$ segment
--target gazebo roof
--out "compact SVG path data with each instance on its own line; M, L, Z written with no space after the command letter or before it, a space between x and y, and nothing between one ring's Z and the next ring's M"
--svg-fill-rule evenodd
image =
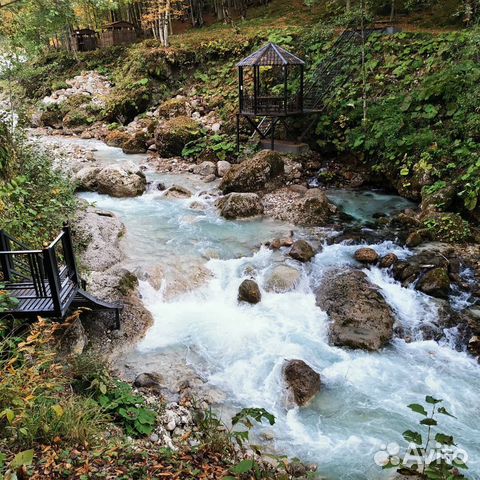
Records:
M269 43L256 52L247 57L237 64L237 67L260 66L287 65L305 65L304 61L276 44Z

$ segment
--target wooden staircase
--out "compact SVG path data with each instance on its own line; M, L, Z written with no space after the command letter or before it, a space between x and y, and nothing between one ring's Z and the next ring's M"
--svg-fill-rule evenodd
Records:
M41 250L31 250L0 229L0 282L11 297L16 300L14 305L8 311L2 312L2 315L10 315L20 318L36 319L38 316L62 319L73 309L85 307L91 310L106 310L115 313L116 325L120 329L120 313L122 306L105 302L86 292L83 287L84 283L79 276L69 227L65 226L63 230L53 242Z

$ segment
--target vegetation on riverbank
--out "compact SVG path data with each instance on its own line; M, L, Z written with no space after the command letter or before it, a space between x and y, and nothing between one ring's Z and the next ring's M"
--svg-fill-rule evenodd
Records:
M7 123L0 120L0 227L32 248L41 248L44 242L50 242L58 233L63 223L69 219L74 213L76 204L73 185L60 174L52 169L51 159L26 142L21 129L12 130Z

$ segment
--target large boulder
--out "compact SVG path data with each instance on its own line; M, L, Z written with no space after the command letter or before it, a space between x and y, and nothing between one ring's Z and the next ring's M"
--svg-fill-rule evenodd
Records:
M86 246L82 249L80 258L82 266L86 271L105 271L118 264L124 259L122 251L120 247L120 240L125 233L125 227L118 217L112 213L90 206L80 209L73 225L73 231L75 243Z
M438 267L426 271L419 279L416 285L416 289L426 294L439 298L447 298L450 291L450 280L447 268Z
M265 284L265 288L267 291L271 291L279 293L282 293L293 290L297 286L301 276L298 270L292 267L285 265L278 265L272 269L269 275L266 280Z
M329 316L332 322L330 328L330 338L333 345L375 351L387 345L393 334L393 327L395 320L393 311L382 296L377 287L370 283L364 272L357 270L352 270L344 272L339 272L328 276L328 281L324 282L316 292L317 305L323 309Z
M295 225L310 226L321 226L327 224L330 219L337 209L334 205L330 203L324 191L320 189L315 188L313 189L309 189L303 196L299 198L289 207L291 220Z
M140 170L138 166L132 163L120 165L111 165L104 168L97 174L97 186L96 190L100 193L109 195L115 197L133 197L141 195L146 191L147 184L145 174Z
M220 212L223 217L228 219L243 218L250 217L263 214L264 209L259 196L254 193L231 193L217 200L215 205L220 209Z
M260 152L252 158L246 160L240 164L232 166L229 170L223 177L220 188L224 193L237 192L254 192L268 188L272 186L274 180L284 173L284 163L282 157L277 153L269 150L265 150Z
M321 383L320 375L316 372L307 364L301 360L290 360L285 363L283 370L284 377L289 395L298 406L304 406L311 402L311 401L317 394L320 391Z
M289 252L289 256L301 262L307 262L311 260L315 256L315 252L313 248L309 243L304 240L296 240L293 244Z
M239 301L246 302L253 304L259 303L261 300L261 293L258 285L255 281L250 279L246 279L241 283L239 287L238 298Z
M182 151L186 144L198 138L201 134L201 125L192 118L184 116L179 116L166 121L158 127L155 133L155 144L160 157L167 157L165 158L181 155Z

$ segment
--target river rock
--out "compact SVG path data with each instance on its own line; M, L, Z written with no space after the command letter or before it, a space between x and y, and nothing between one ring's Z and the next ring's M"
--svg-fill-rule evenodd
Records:
M83 353L88 343L88 338L80 318L76 318L71 324L67 325L66 329L61 331L59 346L59 350L62 355L69 356L77 356Z
M242 162L241 164L232 166L230 170L223 177L220 188L224 193L237 192L255 192L266 188L270 188L274 180L284 173L284 163L282 158L278 153L267 150L263 150L253 157Z
M389 268L391 267L398 262L398 258L396 254L393 253L389 253L385 255L380 259L379 264L380 268Z
M317 305L323 309L329 316L332 322L330 326L330 338L333 345L375 351L387 345L392 338L395 319L393 311L380 293L379 289L371 283L365 273L357 269L344 272L338 272L328 276L328 281L324 282L316 292Z
M78 190L96 191L98 187L98 183L97 178L102 168L98 167L87 166L82 168L73 176L72 180L77 186Z
M419 279L415 288L424 293L439 298L447 298L450 291L450 280L447 268L438 267L426 271Z
M417 229L409 234L405 242L405 245L410 248L414 248L420 245L425 241L430 239L430 232L426 229Z
M264 210L260 197L254 193L231 193L217 200L215 204L220 210L221 215L227 219L244 218L263 214Z
M174 185L165 190L164 197L169 198L176 199L180 199L189 198L192 196L192 192L188 189L182 186L178 185Z
M193 168L193 173L196 174L200 175L205 176L215 175L216 171L216 166L214 162L209 161L205 161L197 165Z
M328 223L331 217L338 209L330 203L324 191L320 189L315 188L313 189L309 189L302 197L295 201L294 205L291 208L292 220L296 225L311 226L322 226Z
M117 165L111 165L103 168L98 174L96 179L97 185L96 191L100 193L109 195L115 197L133 197L141 195L146 191L147 185L145 174L140 170L138 166L132 163Z
M297 285L300 279L300 272L294 268L286 265L278 265L272 269L265 283L265 288L267 291L271 291L279 293L282 293L293 290Z
M215 174L210 174L208 175L203 177L203 182L206 183L211 183L215 181L217 177L216 176Z
M283 373L289 395L289 397L293 397L294 402L299 406L304 406L311 402L311 401L318 393L320 391L321 383L320 375L316 372L307 364L302 360L289 360L284 364Z
M217 162L217 176L220 177L224 177L228 172L231 168L232 166L230 162L222 160L221 160Z
M145 372L147 373L142 373L137 376L134 381L134 386L138 388L158 388L163 380L161 375L157 373L153 372Z
M309 243L304 240L298 240L293 243L289 253L289 256L299 261L303 262L307 262L311 260L315 256L315 252L313 248Z
M258 304L261 300L261 293L258 284L254 280L246 279L240 284L239 288L238 297L238 301L247 302L253 304Z
M125 141L122 147L122 151L126 154L139 154L147 152L147 147L144 136L143 134L137 134L132 136Z
M186 116L177 116L179 117L172 118L160 124L155 132L155 142L159 156L167 158L181 155L182 151L186 144L198 138L201 134L201 125L195 120Z
M379 255L374 249L366 247L359 249L355 251L354 258L359 262L365 264L376 264L379 259Z
M116 131L109 132L104 139L104 141L107 145L112 147L123 148L124 144L129 141L131 137L128 133L120 131L114 130Z
M277 250L283 247L290 247L292 246L294 242L292 238L290 237L285 237L283 238L276 238L266 244L271 250Z

